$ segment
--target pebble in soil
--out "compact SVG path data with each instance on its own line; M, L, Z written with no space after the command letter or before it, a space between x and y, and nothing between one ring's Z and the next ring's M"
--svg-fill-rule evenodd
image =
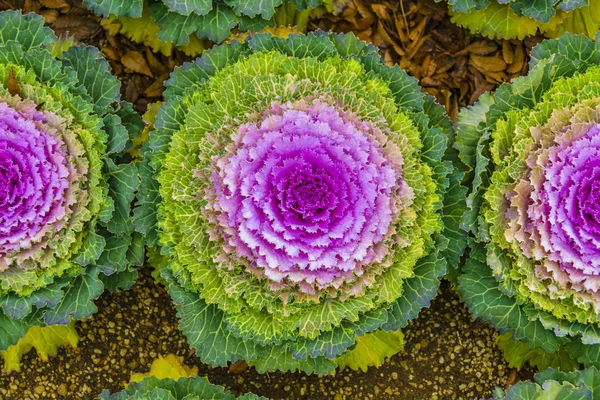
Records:
M380 368L371 368L367 373L345 370L334 376L310 376L299 373L271 373L260 375L254 369L214 368L197 361L177 327L175 310L166 291L153 282L146 270L131 291L103 295L98 301L99 311L91 319L77 323L77 329L81 339L77 349L61 349L56 357L45 363L39 360L33 350L24 357L21 371L0 375L0 398L8 400L55 399L90 399L104 388L120 391L133 372L147 372L153 360L162 355L172 353L185 356L187 365L197 365L203 375L213 383L222 385L238 395L249 391L275 399L441 399L476 399L489 396L494 386L505 386L510 371L495 343L497 333L487 324L473 323L467 310L445 282L430 308L423 310L418 318L405 329L406 341L405 352L394 356Z

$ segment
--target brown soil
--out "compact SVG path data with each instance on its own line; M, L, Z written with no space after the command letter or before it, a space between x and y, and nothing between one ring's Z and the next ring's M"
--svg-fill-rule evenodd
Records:
M412 400L473 399L488 397L495 386L505 386L508 380L514 380L515 371L510 371L495 344L497 333L487 324L473 323L467 310L446 281L430 308L426 309L404 330L406 342L405 351L391 358L381 368L372 368L365 372L346 369L333 376L306 375L301 373L278 373L258 374L254 369L235 366L228 368L214 368L199 362L185 342L185 338L177 328L175 310L166 291L152 280L146 269L132 290L103 295L98 302L99 310L90 320L78 322L76 327L81 339L77 349L61 349L56 357L42 363L33 350L24 357L21 371L0 375L0 398L8 400L59 399L91 399L103 389L121 391L133 372L148 372L151 363L160 355L175 354L185 357L187 365L199 367L199 374L239 395L249 391L274 399L408 399Z

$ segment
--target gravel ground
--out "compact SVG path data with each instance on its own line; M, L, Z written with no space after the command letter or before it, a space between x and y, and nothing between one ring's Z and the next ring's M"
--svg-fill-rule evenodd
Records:
M0 375L0 398L8 400L59 399L91 399L105 387L114 391L121 390L133 372L148 372L150 364L159 356L171 353L185 356L187 365L197 365L202 375L238 394L249 391L275 399L407 399L414 400L477 399L489 396L494 386L504 386L514 371L510 371L495 343L497 333L488 325L473 321L465 307L446 282L429 309L425 309L404 331L406 338L405 352L394 356L380 368L371 368L367 373L345 370L334 376L305 375L300 373L274 373L259 375L253 368L237 365L226 368L213 368L198 361L187 345L184 336L179 332L174 308L166 291L154 283L146 269L132 290L103 295L98 302L99 310L93 317L76 325L81 340L77 349L61 349L56 357L45 363L39 360L33 350L24 357L22 371Z

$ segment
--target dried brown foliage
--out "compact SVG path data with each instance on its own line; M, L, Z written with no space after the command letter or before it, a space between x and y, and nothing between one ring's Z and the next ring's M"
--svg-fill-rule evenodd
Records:
M353 32L362 39L370 42L379 47L386 63L392 65L396 63L402 68L419 80L424 91L435 96L447 109L451 118L455 119L460 107L474 103L483 92L495 89L499 84L526 73L528 66L528 54L532 47L539 42L540 38L532 38L523 42L516 40L504 40L494 41L472 35L451 23L444 3L437 4L430 0L346 0L343 11L338 15L324 15L312 23L311 29L318 28L340 32Z

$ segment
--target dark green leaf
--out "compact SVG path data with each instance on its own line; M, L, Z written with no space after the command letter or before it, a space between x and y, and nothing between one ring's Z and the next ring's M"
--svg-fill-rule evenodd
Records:
M139 183L139 178L136 165L132 163L127 164L115 165L111 159L107 159L106 162L107 169L106 173L109 186L109 193L113 200L115 205L115 210L112 218L106 225L108 230L115 235L131 234L134 230L133 221L131 215L131 204L135 196Z
M71 319L81 319L89 317L98 310L93 301L99 297L103 290L103 285L98 277L99 267L91 267L83 274L74 279L66 289L65 295L55 309L48 310L44 316L45 323L49 325L58 324L65 324L69 323Z
M95 12L97 14L101 15L106 18L111 14L121 17L125 16L134 18L141 17L143 6L143 0L83 0L84 5Z
M34 48L39 48L56 40L56 37L50 28L44 27L44 19L39 15L32 13L23 16L21 12L16 10L11 10L0 13L0 44L4 45L9 41L16 41L25 52Z
M75 72L79 83L85 87L87 92L92 99L92 103L97 114L102 116L106 114L108 106L113 103L118 101L120 97L120 84L116 77L111 74L109 65L97 48L80 45L69 48L63 55L64 59L63 64L72 68Z

